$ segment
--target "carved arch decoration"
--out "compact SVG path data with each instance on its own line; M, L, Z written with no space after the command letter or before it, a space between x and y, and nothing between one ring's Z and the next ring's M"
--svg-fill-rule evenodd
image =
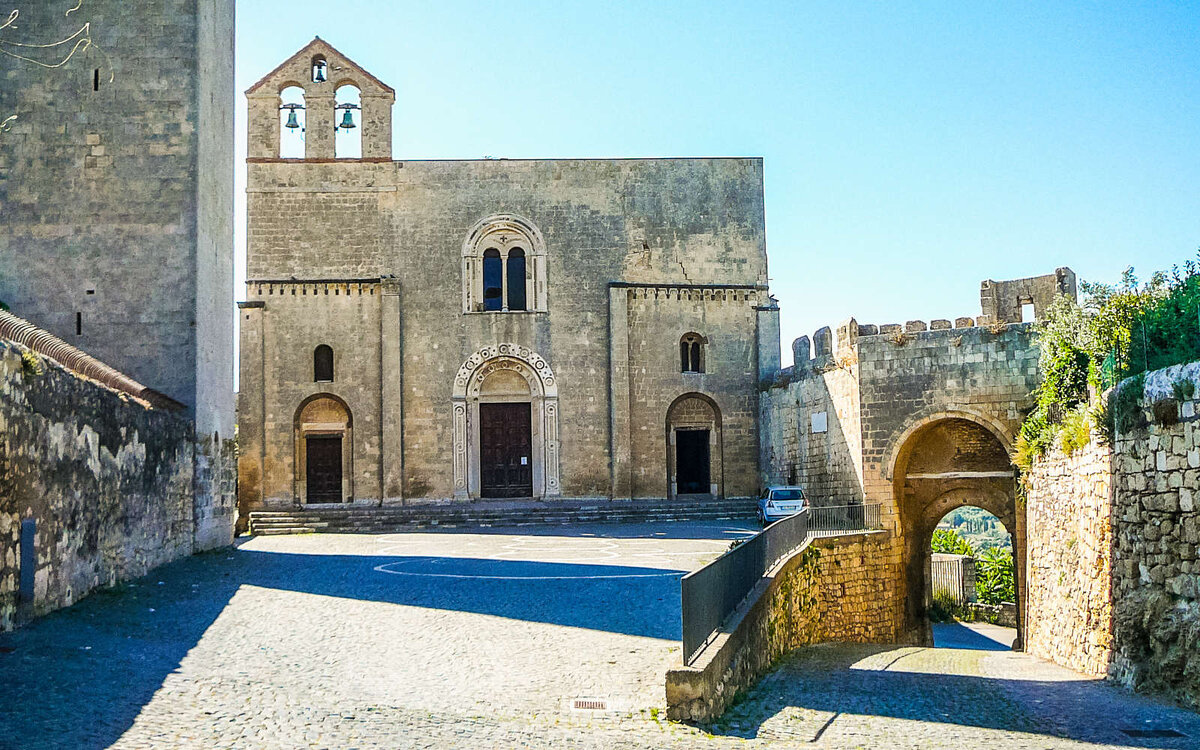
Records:
M489 250L497 251L501 259L503 274L502 309L492 312L545 312L548 308L546 248L544 238L535 224L526 218L513 214L502 213L492 215L477 222L466 235L462 248L462 304L464 313L484 312L484 253ZM510 252L518 248L523 251L525 259L525 309L520 311L508 309L509 294L508 261Z
M545 359L529 348L511 343L484 346L465 360L455 376L452 391L452 416L454 497L461 499L480 498L480 463L479 404L491 400L501 400L507 402L529 402L531 409L531 427L533 494L535 498L553 498L561 496L559 457L559 422L557 378ZM490 376L501 371L518 374L529 387L528 396L491 396L483 386Z

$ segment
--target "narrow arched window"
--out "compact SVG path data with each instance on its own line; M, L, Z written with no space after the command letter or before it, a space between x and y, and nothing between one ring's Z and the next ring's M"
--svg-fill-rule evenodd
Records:
M507 309L511 311L516 310L521 311L526 309L526 260L524 251L520 248L513 248L508 253L506 274L507 278Z
M327 345L319 345L314 351L314 362L313 366L314 374L314 381L319 382L332 382L334 379L334 365L333 352L332 348Z
M700 335L693 333L687 333L681 339L679 345L681 372L705 373L705 346L706 340Z
M312 81L315 83L321 83L326 82L328 66L326 59L321 56L315 56L312 61Z
M483 309L487 311L498 311L502 309L503 304L503 262L498 250L491 248L484 252L483 259Z

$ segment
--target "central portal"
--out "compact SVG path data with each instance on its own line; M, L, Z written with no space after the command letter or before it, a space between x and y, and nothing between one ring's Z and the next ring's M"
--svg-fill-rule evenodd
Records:
M529 497L533 495L531 403L480 403L480 449L481 495L486 498Z
M677 494L706 494L710 492L710 430L676 430L676 445Z

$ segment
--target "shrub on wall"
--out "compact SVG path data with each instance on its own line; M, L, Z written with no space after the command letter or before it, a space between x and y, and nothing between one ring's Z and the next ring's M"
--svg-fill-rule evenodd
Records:
M1156 272L1147 283L1140 284L1131 267L1125 271L1119 284L1082 283L1083 305L1063 295L1056 299L1036 326L1042 382L1034 392L1036 405L1025 421L1018 436L1016 462L1024 471L1053 444L1069 454L1089 443L1093 428L1102 438L1138 426L1141 415L1134 411L1142 390L1136 382L1115 390L1112 404L1089 405L1089 394L1101 393L1128 378L1171 365L1200 360L1200 265L1190 260L1170 272Z

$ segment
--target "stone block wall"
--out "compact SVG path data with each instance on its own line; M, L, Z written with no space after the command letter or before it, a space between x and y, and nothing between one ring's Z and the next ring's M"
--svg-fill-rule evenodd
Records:
M761 400L762 466L765 484L800 484L814 505L845 505L862 501L861 448L861 430L857 368L852 364L839 366L830 355L811 360L799 359L782 380L767 387Z
M284 160L261 158L248 164L248 247L249 307L242 310L242 387L239 414L245 507L294 501L293 417L311 383L293 377L294 366L311 358L313 342L303 332L314 326L357 366L336 389L365 397L355 409L355 499L419 501L458 498L453 465L455 446L454 381L458 370L478 351L506 343L527 348L544 360L555 375L558 393L560 494L566 497L663 497L668 493L667 410L676 397L694 391L714 400L722 415L725 495L746 496L757 493L759 337L760 306L768 304L761 159L505 160L459 161ZM501 214L519 216L545 240L544 311L464 311L464 244L479 221ZM366 309L362 320L328 302L271 293L269 280L343 281L392 277L399 293L394 323ZM678 340L685 331L706 336L711 367L696 378L680 372ZM380 367L380 336L397 350L396 359ZM379 483L403 465L403 488ZM393 461L387 453L389 433L398 443ZM404 388L387 392L389 372Z
M1030 653L1089 675L1105 676L1111 661L1113 630L1112 586L1113 500L1113 463L1110 449L1093 444L1069 457L1056 449L1037 463L1027 478L1027 552L1028 568L1026 649Z
M228 544L232 536L233 470L227 442L220 451L195 443L191 422L177 414L160 410L63 369L57 363L0 340L0 627L8 629L30 618L72 604L96 588L143 575L152 568L204 548ZM36 520L34 589L31 601L18 601L20 524L23 519ZM224 481L207 482L196 469L198 454L209 456L201 472L220 475ZM197 486L209 488L197 499Z
M1124 411L1132 426L1116 435L1112 447L1092 445L1068 458L1056 453L1037 463L1028 478L1031 573L1028 618L1031 651L1087 673L1102 674L1129 687L1166 693L1190 705L1200 706L1200 500L1200 401L1200 362L1153 372L1145 378L1144 392ZM1120 390L1138 386L1126 380Z
M74 0L13 0L3 12L19 11L19 21L5 32L5 41L39 44L70 38L87 24L86 38L95 46L83 44L64 66L52 69L6 57L0 94L0 120L15 117L0 137L0 193L4 230L0 235L0 298L16 313L141 382L189 406L200 431L233 434L233 317L230 305L233 270L233 48L234 0L88 0L73 12ZM27 49L34 60L56 62L67 49Z
M822 642L889 643L900 637L902 621L890 595L903 573L901 551L890 534L876 532L817 540L779 566L772 575L762 581L724 631L689 665L676 667L667 673L666 692L669 719L705 722L719 717L741 692L755 684L781 656L796 648Z

